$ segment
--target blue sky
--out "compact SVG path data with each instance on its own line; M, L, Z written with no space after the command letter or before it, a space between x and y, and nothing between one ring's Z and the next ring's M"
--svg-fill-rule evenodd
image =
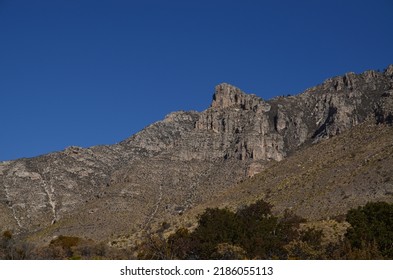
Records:
M371 69L382 70L393 63L393 0L357 1L258 1L244 0L240 1L220 0L179 1L65 0L0 0L0 157L1 161L44 154L74 145L85 147L102 144L113 144L130 136L153 122L163 119L167 113L178 110L204 110L209 106L215 85L225 82L235 85L247 92L268 99L277 95L298 93L331 77L351 71L360 72Z

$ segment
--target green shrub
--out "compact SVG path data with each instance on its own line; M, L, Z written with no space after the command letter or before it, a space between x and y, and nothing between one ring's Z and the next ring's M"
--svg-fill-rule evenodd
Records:
M55 247L57 246L67 250L69 250L73 247L77 246L81 241L82 240L78 237L70 236L64 236L60 235L60 236L54 239L50 242L50 246L54 246Z
M349 242L352 248L359 250L364 250L371 247L374 251L379 250L383 257L386 258L393 259L393 205L383 202L375 202L373 203L367 203L365 206L350 210L347 214L347 220L351 225L346 234L346 238Z

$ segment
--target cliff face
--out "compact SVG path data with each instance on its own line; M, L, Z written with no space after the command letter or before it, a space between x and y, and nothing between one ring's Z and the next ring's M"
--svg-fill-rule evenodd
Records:
M215 151L221 151L221 154L216 154L217 157L232 158L243 160L281 160L300 146L336 135L364 121L368 118L375 118L376 122L392 122L392 101L393 89L391 72L393 68L391 65L384 73L368 71L360 75L349 73L341 77L337 77L327 80L323 84L312 88L297 96L279 97L268 101L264 101L254 95L246 95L235 87L225 84L217 85L211 108L201 113L196 125L196 130L209 131L216 135L215 140L217 144Z
M33 158L0 163L0 230L10 229L21 232L30 232L51 227L54 234L90 232L92 237L104 238L115 232L146 229L155 220L180 214L239 181L262 170L268 161L281 161L293 152L346 131L368 119L376 123L393 123L393 65L383 72L368 71L358 75L351 73L331 79L296 96L280 97L266 101L254 95L250 95L231 85L221 84L216 87L211 106L203 112L176 112L118 144L110 146L99 146L86 149L71 147L63 151ZM132 218L133 224L123 222L124 218Z

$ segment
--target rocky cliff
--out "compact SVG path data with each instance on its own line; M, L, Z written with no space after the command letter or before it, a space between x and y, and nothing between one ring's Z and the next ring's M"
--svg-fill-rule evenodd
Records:
M393 124L393 64L383 72L367 71L361 74L348 73L343 76L332 78L296 96L278 97L271 100L264 100L255 95L246 94L236 87L224 83L216 87L211 106L203 112L176 112L116 145L87 148L71 147L63 151L33 158L0 163L0 230L10 229L15 232L30 233L46 229L47 235L72 234L88 236L95 238L106 238L111 235L140 231L149 227L152 222L179 215L210 198L213 194L222 191L238 182L263 170L268 162L282 160L295 151L342 133L367 120L377 123Z

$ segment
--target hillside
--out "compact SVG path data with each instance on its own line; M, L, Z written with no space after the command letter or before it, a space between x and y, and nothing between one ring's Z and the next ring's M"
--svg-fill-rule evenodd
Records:
M289 209L298 215L311 220L330 219L344 214L350 209L374 201L380 201L393 202L393 126L384 124L377 125L369 121L359 125L350 130L339 135L300 150L282 161L269 163L262 172L218 194L208 202L200 205L190 213L191 218L195 216L206 208L225 207L236 209L260 199L270 202L274 206L273 210L277 214L282 214L285 209Z
M216 87L210 107L202 112L176 112L116 145L86 148L70 147L63 151L33 158L0 163L0 231L10 230L35 242L48 242L56 235L72 235L101 240L109 240L126 235L137 236L165 220L175 224L178 218L189 217L208 205L219 206L230 205L235 207L262 197L273 203L278 213L289 207L297 213L310 219L318 219L343 213L348 208L363 204L370 200L392 200L391 170L392 138L391 129L393 109L393 64L383 72L367 71L361 74L350 73L330 79L296 96L280 97L266 101L255 95L247 94L229 84L221 84Z

